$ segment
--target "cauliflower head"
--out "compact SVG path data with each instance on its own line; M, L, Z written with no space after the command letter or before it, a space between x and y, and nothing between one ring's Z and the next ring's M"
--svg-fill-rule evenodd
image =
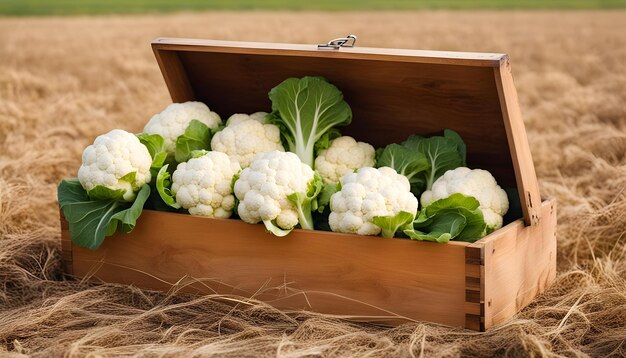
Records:
M230 159L225 153L211 151L199 157L193 158L178 165L172 176L172 182L171 191L175 196L177 204L188 210L191 215L222 218L229 218L232 214L235 204L235 200L232 190L231 183L232 179L241 169L238 163Z
M145 184L150 182L151 178L150 168L153 161L148 150L135 135L120 129L115 129L96 138L93 144L84 149L82 156L82 163L78 172L78 179L81 185L88 193L100 186L113 191L123 191L121 201L133 201L138 190ZM99 199L107 199L100 195Z
M298 224L307 229L313 229L310 209L299 207L289 197L297 194L310 192L311 186L318 179L321 186L321 181L310 166L303 163L295 153L274 150L270 152L262 153L256 156L248 168L243 169L234 185L235 196L240 200L237 211L241 219L248 223L255 224L263 221L267 228L274 233L270 228L273 224L282 230L291 230Z
M418 207L418 200L410 191L410 185L408 179L389 167L374 168L370 167L362 167L356 172L348 173L341 178L341 190L332 195L330 203L331 211L329 218L329 223L332 231L337 232L365 235L377 235L381 233L381 228L373 223L374 217L389 217L397 215L402 211L415 215Z
M342 176L357 169L364 167L373 167L375 164L375 148L366 142L358 142L353 138L349 136L342 136L333 140L328 148L321 151L315 160L315 168L320 174L326 184L337 184Z
M176 141L179 136L183 135L190 122L195 119L205 124L210 128L216 128L222 123L221 119L217 113L211 111L204 103L200 102L191 101L182 103L173 103L169 105L161 112L154 115L144 127L144 133L151 134L157 134L163 137L167 152L171 154L175 152Z
M234 160L238 161L242 168L248 167L253 158L258 154L275 150L284 151L281 141L279 128L276 125L263 123L266 113L262 112L258 112L251 115L241 114L235 114L228 119L226 127L222 130L214 135L211 141L211 146L212 150L219 151L227 154Z
M458 167L445 173L433 183L431 190L425 191L421 196L422 205L425 206L437 200L449 197L453 194L458 193L476 198L481 203L479 207L483 214L484 219L487 226L487 233L502 227L503 221L503 217L509 209L509 202L506 193L497 183L495 179L490 172L480 169L470 169L466 167Z

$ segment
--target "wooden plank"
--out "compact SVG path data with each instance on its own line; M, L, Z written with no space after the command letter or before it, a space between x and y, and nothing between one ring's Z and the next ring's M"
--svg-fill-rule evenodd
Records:
M466 319L465 328L468 329L481 332L485 331L484 321L483 323L482 318L480 315L469 314L466 314Z
M498 235L491 235L476 242L470 247L481 247L484 252L484 294L485 312L484 321L486 329L502 323L514 315L530 303L536 296L544 291L556 277L556 203L554 199L548 199L542 203L542 220L540 224L535 226L525 226L523 222L517 221L497 231Z
M445 245L399 239L387 239L314 231L296 230L286 238L277 238L265 233L262 225L249 225L240 221L203 218L186 215L145 210L132 234L109 237L97 251L73 247L74 274L79 277L94 273L93 280L136 285L140 287L168 290L177 282L188 283L187 292L234 294L261 299L283 309L304 309L358 319L377 320L390 319L431 321L458 327L465 327L465 250L467 243L456 242Z
M177 52L171 51L162 51L154 47L153 50L159 66L171 96L172 102L177 103L196 100L195 99L194 93L189 81L186 71L183 67Z
M69 275L73 275L73 262L72 243L70 237L69 230L69 226L67 222L64 217L63 212L59 210L60 215L61 237L61 249L62 263L63 271Z
M540 219L541 211L541 199L538 182L523 120L516 90L513 80L511 69L508 59L501 66L494 69L498 93L500 100L509 148L512 161L526 225L537 225Z
M268 54L286 56L328 57L384 61L397 62L413 62L469 66L498 67L505 61L508 55L495 53L485 53L417 50L407 49L356 47L350 48L346 47L339 50L319 50L316 44L296 44L226 41L178 38L157 38L151 43L154 48L165 50L205 52L209 51L239 54Z

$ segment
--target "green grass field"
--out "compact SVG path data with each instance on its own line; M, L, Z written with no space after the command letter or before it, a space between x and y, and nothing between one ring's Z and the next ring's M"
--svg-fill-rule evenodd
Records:
M179 1L165 0L0 0L0 15L16 15L20 16L35 15L113 14L118 13L138 13L207 10L336 10L340 11L353 10L397 10L420 9L590 9L621 8L626 7L626 0L472 0L389 0L385 1L369 0L209 0L183 0Z

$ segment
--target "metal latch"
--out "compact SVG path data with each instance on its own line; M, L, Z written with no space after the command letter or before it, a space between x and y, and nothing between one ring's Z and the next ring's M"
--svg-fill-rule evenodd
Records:
M356 35L348 35L347 37L334 39L325 44L320 44L318 45L318 49L330 49L337 50L341 48L342 47L354 47L357 39Z

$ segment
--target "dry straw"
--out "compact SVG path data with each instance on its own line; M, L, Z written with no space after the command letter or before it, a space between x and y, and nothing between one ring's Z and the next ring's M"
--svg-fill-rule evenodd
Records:
M626 350L626 31L625 12L520 13L490 12L347 13L215 13L148 16L0 19L0 355L143 356L213 355L298 357L303 356L456 356L460 355L557 356L625 356ZM353 323L326 316L301 312L282 313L250 298L216 296L195 297L142 291L132 287L90 284L65 279L61 276L58 214L55 201L55 186L61 178L75 175L82 149L98 134L116 127L138 132L148 116L166 105L168 96L147 42L157 36L179 36L220 39L315 43L347 33L358 33L361 45L510 53L542 192L559 198L559 274L553 287L508 323L483 334L424 323L410 323L393 329Z

